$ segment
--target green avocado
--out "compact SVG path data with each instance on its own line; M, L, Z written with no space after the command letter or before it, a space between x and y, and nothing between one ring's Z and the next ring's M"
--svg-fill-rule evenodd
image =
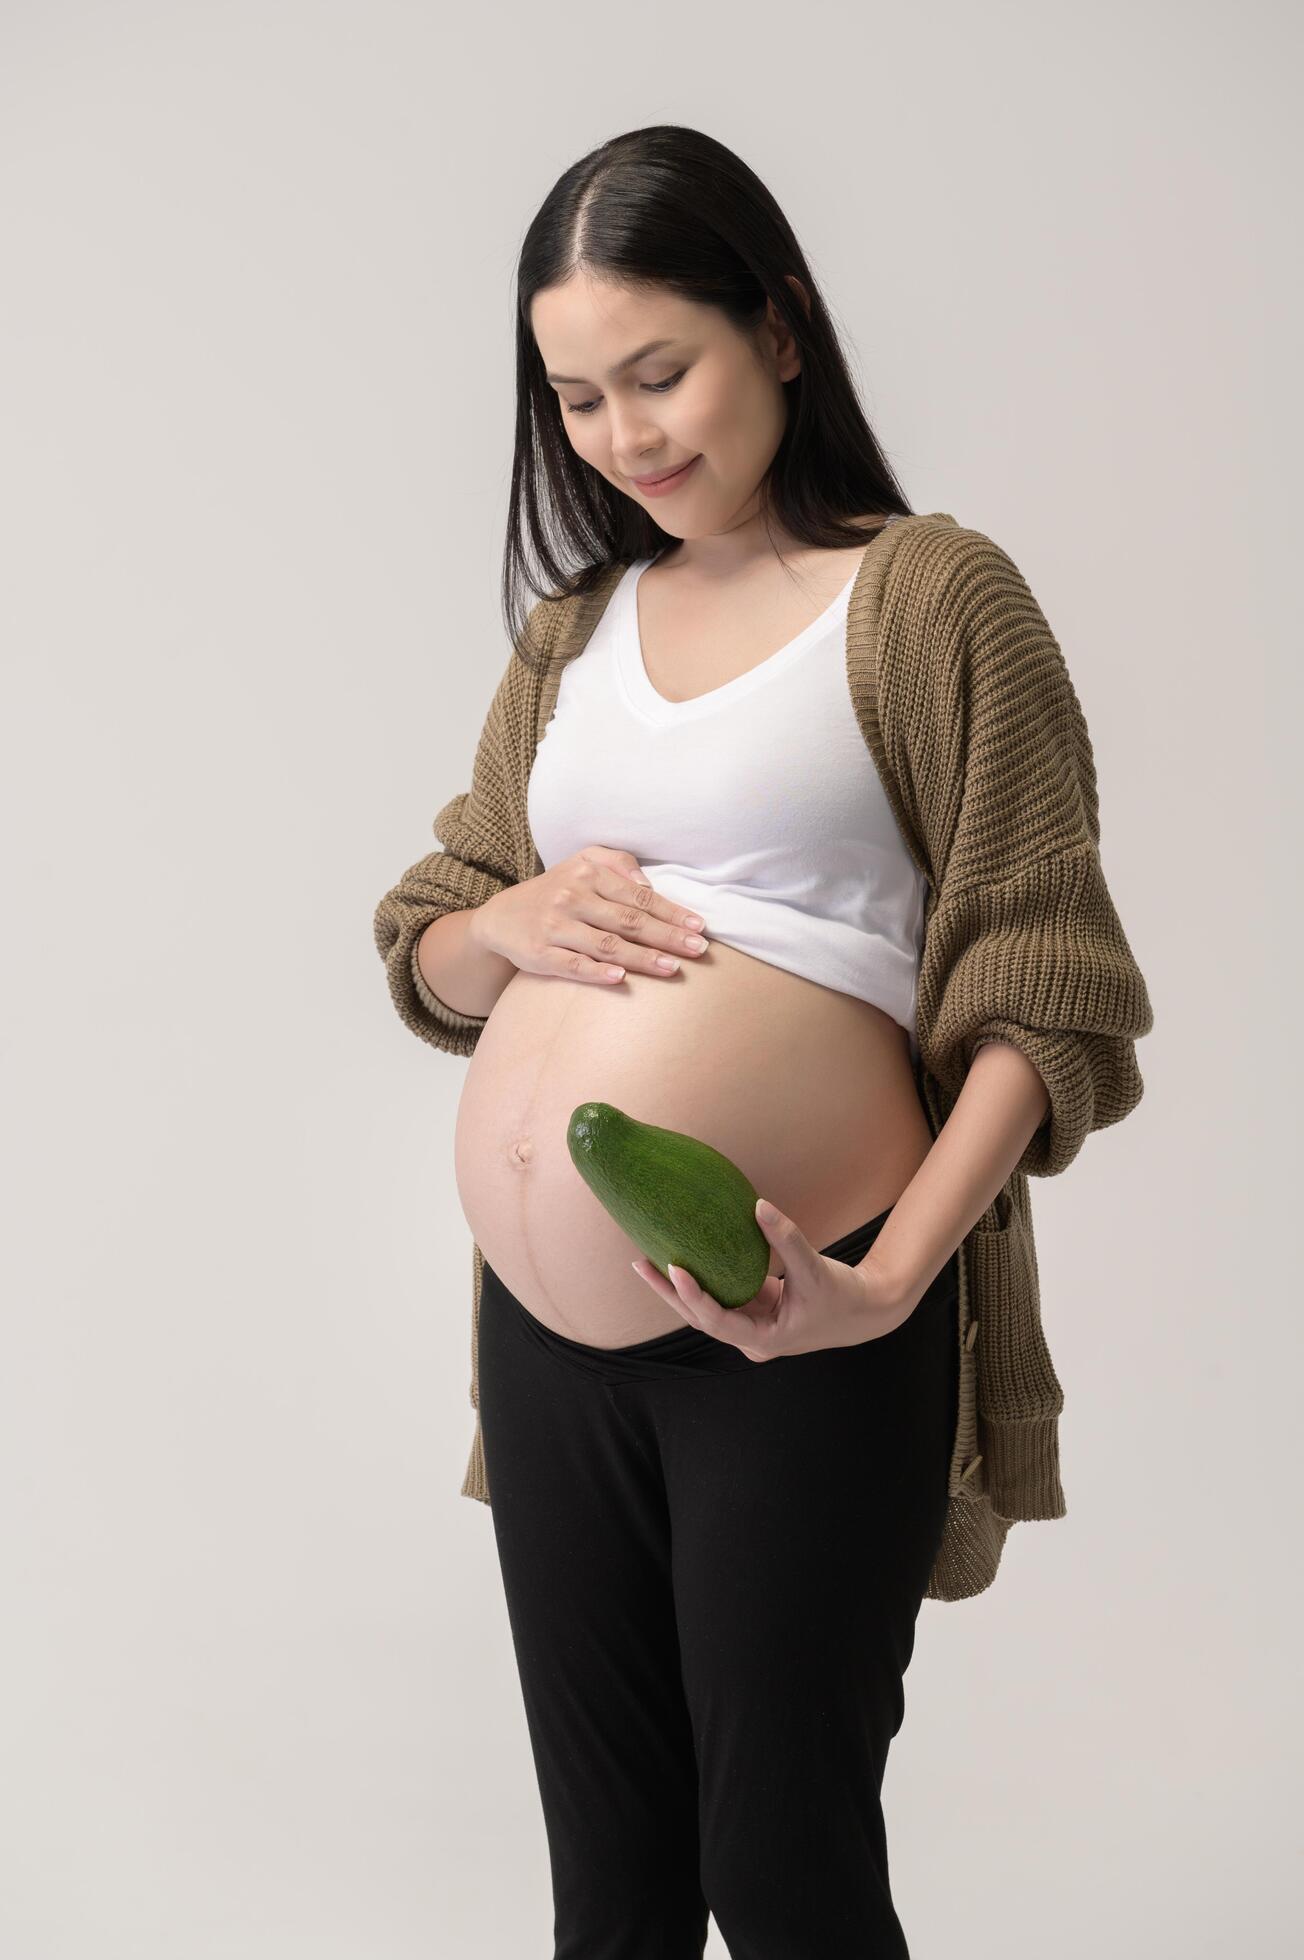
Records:
M702 1288L724 1308L737 1308L756 1297L768 1273L771 1247L755 1218L756 1190L733 1161L696 1137L636 1120L606 1102L587 1102L575 1108L568 1124L567 1143L572 1162L600 1202L664 1277L670 1262L688 1271Z

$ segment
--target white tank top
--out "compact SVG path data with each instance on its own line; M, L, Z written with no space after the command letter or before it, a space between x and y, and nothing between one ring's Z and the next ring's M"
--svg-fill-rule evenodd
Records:
M785 646L746 673L689 701L669 702L654 689L643 665L634 594L651 557L628 566L582 652L562 667L555 711L539 743L528 787L528 823L545 870L593 842L632 853L659 894L703 916L708 938L881 1008L908 1032L912 1064L918 1057L915 1025L927 886L905 847L854 711L846 672L845 621L855 574L825 611Z

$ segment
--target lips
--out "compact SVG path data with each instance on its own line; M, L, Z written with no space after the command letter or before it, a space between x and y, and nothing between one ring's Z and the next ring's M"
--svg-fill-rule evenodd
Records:
M671 470L648 476L635 477L630 480L638 487L649 488L664 483L686 471L698 458L694 457L689 459L686 463Z

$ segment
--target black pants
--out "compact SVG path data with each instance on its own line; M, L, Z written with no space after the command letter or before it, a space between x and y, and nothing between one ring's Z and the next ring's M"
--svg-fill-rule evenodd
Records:
M900 1728L917 1616L942 1533L958 1391L955 1259L951 1259L906 1322L881 1339L760 1362L690 1326L616 1350L592 1347L546 1329L484 1264L479 1327L480 1414L495 1536L550 1850L556 1960L701 1960L710 1909L733 1960L908 1960L907 1942L891 1898L881 1790L890 1741ZM857 1264L890 1215L890 1209L823 1251Z

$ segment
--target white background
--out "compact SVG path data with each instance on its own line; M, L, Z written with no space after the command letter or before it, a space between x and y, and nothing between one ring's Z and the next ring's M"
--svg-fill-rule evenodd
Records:
M83 6L10 0L0 11L0 474L5 908L0 1950L24 1960L545 1960L552 1920L545 1840L488 1511L458 1493L469 1447L470 1240L452 1181L453 1116L466 1064L416 1042L394 1015L370 931L377 898L427 848L434 811L460 787L507 650L497 602L513 417L512 266L528 221L560 171L607 135L653 121L701 126L756 167L786 209L846 336L870 418L917 511L946 510L1013 554L1063 644L1096 746L1105 873L1155 1005L1141 1108L1033 1192L1046 1329L1068 1400L1060 1429L1068 1518L1014 1527L995 1587L972 1602L924 1604L885 1788L894 1894L916 1960L1270 1960L1300 1951L1298 906L1299 520L1297 13L1283 6L588 7L437 9L389 0Z

